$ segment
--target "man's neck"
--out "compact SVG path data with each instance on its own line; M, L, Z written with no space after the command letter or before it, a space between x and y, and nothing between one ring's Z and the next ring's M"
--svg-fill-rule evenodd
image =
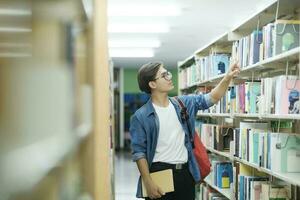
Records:
M152 103L153 103L158 106L163 107L167 107L169 105L169 101L168 94L166 93L162 93L156 94L158 93L154 94L156 93L152 94L151 95Z

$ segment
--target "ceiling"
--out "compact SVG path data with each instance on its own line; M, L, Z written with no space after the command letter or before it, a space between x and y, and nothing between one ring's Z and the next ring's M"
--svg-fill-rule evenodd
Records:
M138 23L146 25L149 24L165 24L170 27L169 32L163 33L113 33L109 32L109 41L114 40L124 40L129 42L132 40L149 40L154 39L159 41L161 46L154 48L154 57L130 57L126 58L112 57L113 62L115 67L124 68L138 68L143 64L150 61L161 61L169 68L177 68L177 61L181 61L193 54L198 49L212 41L219 36L235 27L265 5L275 0L252 0L248 1L236 0L166 0L132 0L128 1L120 0L107 0L109 10L117 5L120 8L142 5L146 7L141 11L149 15L144 17L140 16L130 17L118 16L108 17L108 26L115 24ZM0 57L7 56L6 54L2 55L1 52L9 50L13 52L13 56L28 56L20 52L30 52L30 32L25 34L8 34L0 30ZM1 16L1 8L27 9L30 4L28 0L2 0L0 3L0 27L5 27L9 25L21 25L27 27L31 27L31 15L15 17L9 17ZM176 6L182 11L178 16L150 16L157 10L152 7L155 6L162 7L167 5ZM73 0L66 0L63 7L61 2L58 6L52 8L57 11L55 16L74 16L74 13L66 12L61 8L65 7L70 8L70 3ZM46 12L49 7L47 3L46 6L39 5L35 11L53 16L51 12ZM7 41L14 41L17 43L22 43L22 46L14 47L7 47ZM54 7L61 0L51 0ZM164 12L169 13L170 9ZM90 0L80 0L84 2Z
M170 27L170 31L166 33L109 33L109 40L113 40L122 39L126 40L139 39L157 39L161 42L161 46L154 49L154 57L146 58L137 58L133 57L129 58L112 57L113 62L115 67L122 68L138 68L143 64L150 61L161 61L169 68L177 68L177 61L181 61L190 56L195 51L210 42L215 38L223 34L242 22L258 11L265 5L275 0L253 0L249 1L233 0L166 0L162 1L156 0L135 0L123 2L125 0L108 0L108 9L112 8L116 5L120 6L137 5L177 5L181 10L181 14L177 16L157 17L158 16L135 17L113 16L109 16L108 24L121 23L141 23L145 24L150 23L167 23ZM145 9L145 12L152 13L152 9Z

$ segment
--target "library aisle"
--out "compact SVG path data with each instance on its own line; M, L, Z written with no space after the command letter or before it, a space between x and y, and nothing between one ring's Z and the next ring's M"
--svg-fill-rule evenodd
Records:
M136 187L139 174L137 167L135 162L132 161L130 153L121 151L123 152L116 153L115 160L115 200L138 200L135 196L136 192Z

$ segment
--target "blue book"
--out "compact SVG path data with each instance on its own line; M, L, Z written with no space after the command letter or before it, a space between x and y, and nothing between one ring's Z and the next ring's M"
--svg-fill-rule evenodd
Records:
M228 71L229 63L229 56L225 54L217 54L213 56L213 62L214 76L226 73L227 69Z
M230 188L230 183L234 182L233 181L233 173L232 164L227 162L225 163L220 163L217 168L217 186L221 188Z
M262 31L258 30L260 31L254 30L256 31L252 32L251 37L252 48L251 49L250 55L252 55L252 57L250 59L250 64L254 64L258 62L259 61L260 49L260 45L262 42L263 36Z
M244 200L244 176L240 176L239 179L240 177L239 186L239 198L240 200Z

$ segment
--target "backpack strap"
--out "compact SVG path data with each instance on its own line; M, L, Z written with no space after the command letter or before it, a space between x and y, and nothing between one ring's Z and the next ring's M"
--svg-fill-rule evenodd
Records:
M176 97L174 97L177 102L178 102L181 110L180 112L182 121L187 123L187 126L189 134L190 141L192 145L193 150L195 146L194 145L194 141L192 133L191 126L189 120L189 115L187 111L187 109L184 104L178 97L177 95Z

